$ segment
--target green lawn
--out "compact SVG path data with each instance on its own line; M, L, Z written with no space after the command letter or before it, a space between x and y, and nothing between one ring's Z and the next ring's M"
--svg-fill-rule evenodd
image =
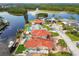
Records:
M60 46L67 47L67 46L64 40L63 39L59 39L58 43Z
M51 35L54 36L58 36L60 35L56 32L51 32Z
M30 24L26 24L24 28L24 30L30 30Z
M79 37L74 35L70 33L66 33L72 40L73 41L79 41Z
M42 27L48 29L46 30L50 30L52 29L48 26L46 26L45 24L41 26L44 26Z
M77 46L78 47L79 49L79 46Z
M72 54L68 52L60 52L56 53L49 53L48 56L72 56Z
M21 46L20 44L16 51L16 54L21 53L27 48L23 47L25 46L21 44Z

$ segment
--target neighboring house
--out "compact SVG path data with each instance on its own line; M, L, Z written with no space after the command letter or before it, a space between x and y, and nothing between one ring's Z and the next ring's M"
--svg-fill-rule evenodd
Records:
M34 19L34 24L43 24L45 22L43 20L37 19L35 21Z
M42 30L32 30L32 33L31 31L32 36L42 38L46 38L44 39L50 38L51 34L51 33L45 30L41 29Z
M34 37L32 38L26 42L25 42L24 46L30 50L27 52L34 54L39 54L37 53L42 54L48 54L50 49L51 51L54 47L54 44L52 40L39 38Z

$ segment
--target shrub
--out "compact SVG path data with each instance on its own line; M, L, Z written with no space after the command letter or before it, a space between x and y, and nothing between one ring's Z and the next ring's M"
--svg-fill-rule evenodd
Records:
M24 46L25 45L19 45L19 46L16 51L16 54L21 53L26 49Z

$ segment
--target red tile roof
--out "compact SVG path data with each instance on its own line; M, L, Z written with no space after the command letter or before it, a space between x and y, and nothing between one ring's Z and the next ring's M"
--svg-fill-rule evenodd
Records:
M31 39L27 41L24 45L26 48L33 48L42 47L46 47L50 49L52 49L53 45L53 41L47 39L35 38L31 38Z
M34 23L38 24L43 23L43 20L37 19L38 20L34 20Z
M32 32L32 35L39 36L44 36L51 35L51 33L45 30L32 30L31 34Z

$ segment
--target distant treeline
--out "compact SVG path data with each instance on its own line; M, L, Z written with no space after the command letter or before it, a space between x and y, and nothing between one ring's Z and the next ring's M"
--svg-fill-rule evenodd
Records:
M13 5L7 8L0 8L0 11L7 11L11 13L17 14L21 15L19 14L23 14L26 10L36 10L34 9L39 8L41 10L55 11L64 11L73 12L79 14L79 4L15 4L15 7L12 7Z

